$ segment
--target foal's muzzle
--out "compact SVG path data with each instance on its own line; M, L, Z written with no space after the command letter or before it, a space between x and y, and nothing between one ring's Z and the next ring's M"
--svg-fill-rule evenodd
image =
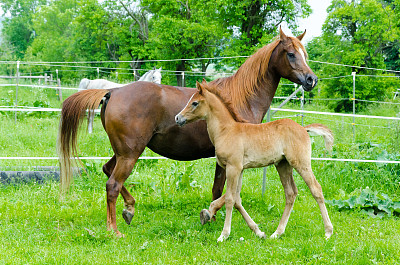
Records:
M182 127L183 126L185 125L187 120L180 114L179 114L175 116L175 121L178 125Z

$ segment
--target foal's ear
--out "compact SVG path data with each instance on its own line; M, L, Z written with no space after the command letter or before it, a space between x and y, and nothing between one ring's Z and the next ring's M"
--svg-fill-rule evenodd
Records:
M306 29L302 34L296 37L297 39L301 41L306 33Z
M279 30L280 32L280 38L282 41L286 41L287 39L287 37L283 31L282 32L282 28L281 25Z
M198 90L198 92L201 96L203 89L201 85L197 80L196 82L196 86Z

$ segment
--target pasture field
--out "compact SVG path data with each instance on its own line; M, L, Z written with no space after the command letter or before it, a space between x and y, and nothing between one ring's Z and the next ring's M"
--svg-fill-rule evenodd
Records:
M215 160L210 158L195 161L183 162L168 160L140 160L125 185L136 199L136 213L129 227L122 218L123 201L120 197L117 202L117 224L125 238L116 238L113 233L106 231L106 200L105 183L107 179L100 169L104 161L95 160L83 161L87 171L75 179L73 187L69 195L60 200L58 182L50 181L40 184L32 183L9 185L0 185L0 264L222 264L400 264L400 217L394 216L372 217L358 210L340 211L328 204L328 209L334 228L334 233L330 240L325 240L322 219L317 204L300 176L295 172L295 179L299 192L285 233L280 239L258 239L247 226L238 212L234 210L231 236L226 242L216 243L223 227L224 208L219 211L215 222L201 226L198 216L201 210L210 204ZM331 157L388 160L400 160L400 122L375 119L356 119L356 136L353 142L351 118L306 115L305 124L317 122L328 125L335 133L336 141ZM339 199L344 200L368 187L382 197L385 193L394 201L400 201L400 166L396 164L352 163L347 162L313 161L313 170L322 187L326 200ZM0 110L0 156L56 156L55 144L58 126L59 113L18 113L16 122L14 113ZM242 198L244 207L259 226L268 236L274 232L279 222L285 203L284 193L275 169L269 167L265 195L261 197L262 169L245 170L243 179ZM79 142L81 156L112 156L112 151L99 117L95 117L94 134L82 134ZM60 106L53 90L43 90L39 92L21 89L21 101L30 106L36 104L56 108ZM28 170L35 166L56 166L57 162L53 160L0 160L0 170ZM380 105L371 107L360 114L395 116L399 113L398 107ZM13 89L1 89L0 93L1 105L12 105ZM313 157L323 157L323 139L313 138ZM324 105L306 104L306 109L324 111ZM143 156L156 156L150 150L146 150ZM289 107L298 108L298 104L294 103ZM288 115L280 111L276 116ZM297 122L301 122L300 117L293 117Z

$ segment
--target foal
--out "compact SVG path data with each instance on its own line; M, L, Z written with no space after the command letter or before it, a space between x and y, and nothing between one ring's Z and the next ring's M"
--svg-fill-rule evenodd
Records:
M222 241L229 237L231 226L231 222L233 206L240 212L248 225L260 238L265 238L265 233L261 231L245 210L241 202L240 193L242 182L242 173L244 169L262 167L274 164L278 171L285 192L286 202L285 209L277 229L270 238L274 238L284 233L296 196L298 192L293 177L293 167L300 174L308 186L320 209L325 227L325 238L332 236L333 228L327 212L321 187L313 174L311 166L311 146L310 139L307 133L324 136L325 145L328 150L332 148L333 142L333 135L328 128L320 124L313 124L303 127L288 118L262 124L250 124L241 119L230 106L229 102L224 102L215 88L210 86L203 81L203 84L197 83L198 92L194 94L185 107L175 118L176 122L181 126L199 119L206 119L207 128L210 138L216 149L216 158L219 165L226 169L226 194L211 203L209 211L203 210L201 216L202 222L207 222L225 203L226 207L226 216L223 230L217 241Z

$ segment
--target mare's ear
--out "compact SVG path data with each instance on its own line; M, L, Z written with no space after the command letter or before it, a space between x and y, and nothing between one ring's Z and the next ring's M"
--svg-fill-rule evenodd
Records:
M156 66L155 67L154 65L153 70L156 70Z
M280 40L284 41L288 40L286 39L288 38L282 30L282 29L281 25L279 30L280 32Z
M196 86L198 90L198 93L201 95L203 91L203 87L201 85L197 80L196 82Z
M297 39L301 41L305 35L306 33L306 29L302 34L296 37Z
M162 70L162 66L157 70L161 71Z

